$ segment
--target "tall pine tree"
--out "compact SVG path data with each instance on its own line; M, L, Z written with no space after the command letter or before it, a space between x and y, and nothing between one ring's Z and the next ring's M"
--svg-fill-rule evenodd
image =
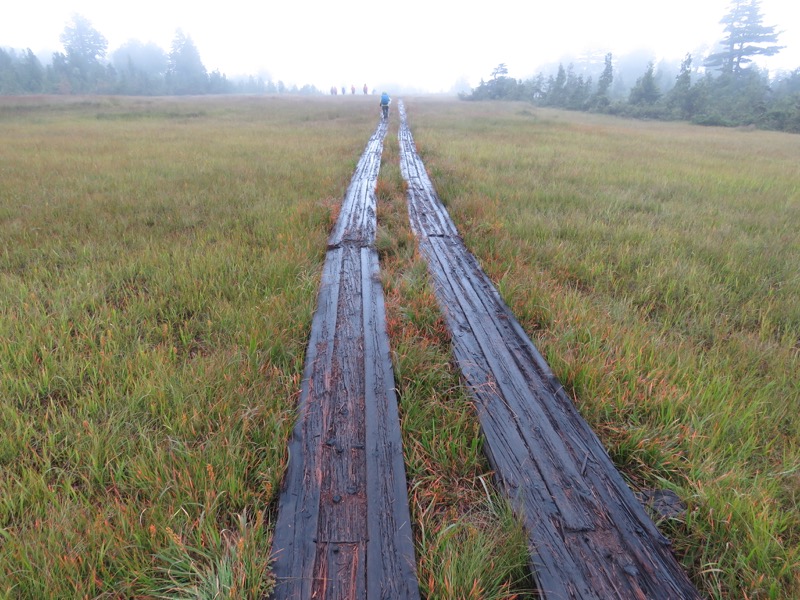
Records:
M67 54L54 57L54 66L62 66L60 76L69 86L70 91L81 93L97 91L98 85L106 76L105 67L103 63L108 45L106 38L94 28L89 20L81 15L74 14L71 22L65 28L60 38Z
M660 99L661 93L656 82L654 71L655 67L652 61L648 65L645 72L636 82L629 95L629 103L636 105L653 105Z
M599 77L596 91L592 99L591 104L592 108L600 110L605 108L610 104L609 91L613 82L613 76L612 53L607 53L605 57L604 69Z
M208 74L197 49L191 38L183 34L182 30L177 30L168 59L167 83L172 93L179 95L188 94L203 94L207 92L208 86Z
M751 57L760 56L771 56L776 54L784 47L777 45L779 33L775 31L775 27L762 25L761 0L735 0L731 3L729 13L719 22L725 26L724 30L727 35L720 43L721 50L708 56L704 63L706 67L719 70L725 74L738 75L744 66L753 61Z

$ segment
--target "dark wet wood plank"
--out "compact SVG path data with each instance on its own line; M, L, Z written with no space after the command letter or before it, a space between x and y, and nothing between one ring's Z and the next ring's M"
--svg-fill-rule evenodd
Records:
M289 461L280 496L273 548L276 599L419 599L398 416L377 253L373 245L375 234L375 189L386 125L381 124L364 151L345 197L339 219L331 234L307 354L297 422L289 443Z
M634 598L669 599L699 598L698 594L670 551L669 541L660 533L615 468L601 444L477 262L464 245L447 212L439 200L417 153L401 106L401 170L407 182L410 221L434 282L434 287L452 337L455 358L474 397L486 443L485 448L499 484L527 529L533 571L543 598L622 599Z

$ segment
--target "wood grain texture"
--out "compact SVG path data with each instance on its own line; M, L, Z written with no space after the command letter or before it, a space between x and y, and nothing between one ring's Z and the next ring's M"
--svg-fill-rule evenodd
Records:
M419 599L398 416L377 253L375 249L375 189L386 126L383 122L369 141L346 194L337 224L331 234L307 352L297 423L289 443L289 460L279 500L273 549L276 599Z
M542 599L612 599L647 598L656 600L696 598L700 597L671 553L669 542L657 529L614 466L607 453L471 253L466 248L448 214L438 198L416 149L401 105L401 169L408 186L407 195L411 225L433 279L436 295L451 333L455 358L474 397L485 440L484 446L499 487L508 496L528 535L531 563Z

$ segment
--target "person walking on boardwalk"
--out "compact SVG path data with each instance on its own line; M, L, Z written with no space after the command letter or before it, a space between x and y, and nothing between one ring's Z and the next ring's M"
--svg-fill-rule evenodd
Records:
M380 100L380 104L382 111L382 119L384 120L388 119L389 111L389 106L391 102L391 98L389 97L388 93L384 91L381 96Z

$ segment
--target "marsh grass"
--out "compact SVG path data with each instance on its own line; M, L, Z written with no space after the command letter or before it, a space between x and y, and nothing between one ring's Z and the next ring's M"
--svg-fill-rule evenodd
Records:
M625 120L534 109L516 104L445 103L419 100L407 102L415 138L438 191L470 247L474 251L634 488L674 488L689 506L684 516L660 523L701 592L715 598L800 598L800 451L800 378L800 136Z
M0 397L0 596L33 598L222 596L260 599L269 589L270 507L281 478L326 239L339 201L375 122L365 104L254 98L250 99L62 101L3 98L0 111Z
M387 317L401 413L402 433L415 534L420 590L425 598L506 599L532 597L527 565L529 559L525 534L506 503L492 487L492 476L482 450L482 442L475 410L452 362L449 337L432 289L426 265L417 252L415 239L410 230L403 182L399 168L399 147L395 130L387 137L378 187L378 231L376 244L381 258L382 277L387 303Z
M273 519L271 509L282 474L326 241L354 167L376 122L372 98L308 99L250 98L200 99L2 98L0 102L0 472L0 597L262 597L272 586L268 560ZM626 121L588 115L542 111L518 104L483 104L409 99L407 105L418 148L458 227L634 488L674 488L689 505L684 516L659 522L700 590L713 598L800 598L798 408L800 138L781 134ZM472 406L453 369L444 325L408 226L394 132L387 137L379 194L379 248L398 391L421 588L428 598L508 598L527 595L525 536L492 487Z

